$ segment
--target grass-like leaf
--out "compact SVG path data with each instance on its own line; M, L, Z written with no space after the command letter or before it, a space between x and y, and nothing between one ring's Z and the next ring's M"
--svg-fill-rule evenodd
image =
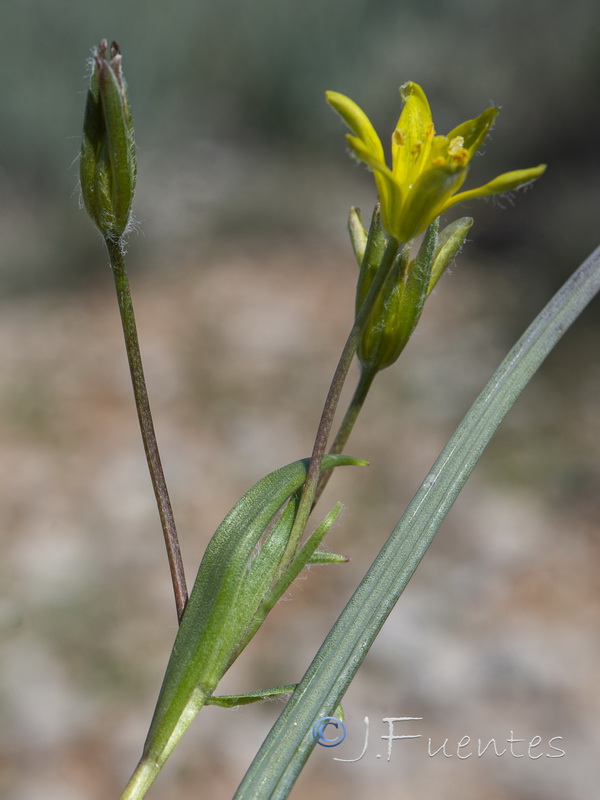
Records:
M485 387L446 446L353 596L341 614L297 688L263 744L235 795L236 800L274 800L286 798L315 744L311 731L315 721L333 713L382 626L413 574L449 510L497 428L535 372L560 338L600 289L600 247L580 267L543 310L510 352Z

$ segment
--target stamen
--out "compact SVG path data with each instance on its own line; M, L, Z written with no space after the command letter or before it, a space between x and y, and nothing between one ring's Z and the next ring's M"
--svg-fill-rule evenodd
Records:
M458 136L451 140L448 146L448 154L451 161L460 166L466 164L469 160L469 152L464 146L464 137Z
M422 149L424 143L419 140L414 143L414 144L411 150L411 156L416 159L419 155Z

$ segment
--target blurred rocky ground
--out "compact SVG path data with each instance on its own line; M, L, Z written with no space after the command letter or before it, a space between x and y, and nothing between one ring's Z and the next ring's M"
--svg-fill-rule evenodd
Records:
M346 508L328 543L352 558L345 567L316 567L296 584L223 683L222 692L250 690L298 679L446 441L494 369L535 314L597 243L599 113L598 108L600 6L593 0L480 0L330 0L180 1L175 9L161 0L105 0L101 4L4 0L0 32L3 84L0 118L0 800L101 800L118 797L140 753L177 627L159 525L138 433L112 282L102 247L77 203L77 160L89 50L102 36L119 41L134 112L139 170L134 210L140 233L131 237L128 260L156 425L190 583L212 530L247 488L268 471L309 453L324 395L351 320L356 269L343 226L350 204L372 209L372 178L344 154L343 127L322 100L326 88L345 92L366 109L386 143L401 110L397 87L408 79L421 83L430 99L437 128L443 133L495 102L503 107L482 158L474 160L468 186L478 185L507 170L548 162L548 172L531 192L464 209L477 220L457 267L441 281L402 360L378 378L348 450L371 461L369 469L339 470L322 501L323 514L339 498ZM438 800L590 800L598 783L598 538L600 467L598 300L559 345L506 419L360 670L345 699L348 740L336 750L317 748L291 795L298 799L427 798ZM205 709L185 737L148 798L230 798L282 704L272 702L234 711ZM422 717L395 728L423 738L396 741L388 764L385 717ZM501 755L475 753L494 737ZM369 717L369 747L354 764L364 743L365 717Z
M599 368L593 310L566 336L511 413L465 489L344 700L349 736L338 752L318 747L292 794L299 798L419 797L528 800L591 797L597 783L600 584L597 577L600 467ZM116 797L139 755L175 632L175 614L159 526L139 437L109 270L105 268L93 290L7 300L1 305L0 334L4 355L0 383L1 636L2 773L0 797L10 800L72 800ZM252 242L181 259L175 268L133 274L133 291L155 420L190 582L211 533L229 508L254 481L270 470L308 453L325 390L351 319L355 269L349 247ZM468 246L459 264L440 284L409 347L397 365L379 376L347 452L370 459L370 468L339 470L322 503L323 511L339 498L346 507L328 545L352 557L348 566L314 568L299 580L223 683L222 692L253 689L297 680L446 440L507 349L519 300L507 277L469 259ZM148 797L230 797L282 704L272 702L235 711L204 709ZM512 734L514 739L542 739L532 758L520 743L512 755L457 758L460 739L497 739L499 752ZM424 738L395 742L390 763L385 758L386 717L422 717L421 722L398 723L394 734L421 734ZM334 757L357 758L364 744L364 717L370 720L370 747L358 763L335 762ZM447 755L428 756L428 737L433 751L446 743Z

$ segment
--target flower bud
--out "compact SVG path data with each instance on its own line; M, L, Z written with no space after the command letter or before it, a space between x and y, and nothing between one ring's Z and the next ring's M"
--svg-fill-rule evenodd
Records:
M419 320L428 291L437 241L438 221L429 226L416 258L410 261L410 246L403 247L399 253L365 327L357 353L363 367L372 371L378 371L390 366L397 360L413 332Z
M87 211L95 225L106 238L117 239L123 236L129 226L136 179L136 167L133 124L121 64L121 56L118 45L113 42L107 59L107 40L103 40L93 52L91 73L86 102L80 160L80 181L83 200Z
M368 234L362 223L361 210L355 207L351 207L348 220L348 230L355 255L359 268L362 264L363 260L368 238Z
M464 243L471 227L473 223L473 218L467 217L463 217L453 222L447 226L440 232L433 257L433 263L427 293L428 294L432 291L440 277L457 255Z
M377 203L373 213L368 234L364 232L366 239L361 249L362 253L357 249L356 241L358 237L352 235L352 211L349 225L357 260L360 254L359 264L360 270L357 286L355 310L357 316L368 293L373 280L381 262L387 243L387 239L382 227L380 205Z

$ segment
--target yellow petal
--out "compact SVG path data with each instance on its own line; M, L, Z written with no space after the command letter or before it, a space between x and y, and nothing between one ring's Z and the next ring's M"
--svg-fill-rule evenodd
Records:
M398 223L401 217L403 201L403 193L401 188L393 178L390 171L385 172L380 170L374 170L374 176L377 187L381 209L381 215L384 228L391 236L403 241L398 234Z
M546 165L542 164L534 168L513 171L505 173L497 177L488 183L478 188L460 193L452 198L444 207L448 208L469 199L497 194L514 190L524 186L539 178L546 171Z
M385 159L382 144L373 126L367 116L354 101L342 94L328 90L325 94L326 100L341 117L350 129L363 143L366 149L375 160L384 163Z
M422 170L427 160L434 135L434 129L430 107L426 95L418 84L410 82L400 87L400 92L405 103L392 139L392 167L396 181L401 184L412 185Z
M368 146L358 137L347 133L346 139L350 149L357 159L361 161L373 170L378 170L392 174L382 158L378 158Z
M403 198L402 188L396 182L391 171L383 161L374 157L372 151L368 149L358 137L347 135L347 139L350 149L357 158L373 170L381 207L381 215L384 227L390 235L394 235L394 220L399 219Z
M398 228L398 238L404 242L417 236L438 216L448 207L449 198L460 188L466 177L468 171L467 167L456 167L449 165L442 165L425 171L407 197L404 206Z
M447 134L447 138L451 140L457 137L462 137L464 141L464 147L468 150L471 158L481 146L485 138L492 127L499 110L498 108L492 107L487 109L475 119L467 121L458 126Z

